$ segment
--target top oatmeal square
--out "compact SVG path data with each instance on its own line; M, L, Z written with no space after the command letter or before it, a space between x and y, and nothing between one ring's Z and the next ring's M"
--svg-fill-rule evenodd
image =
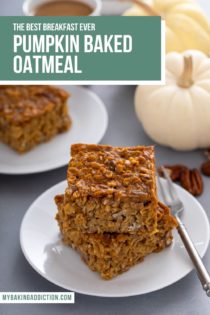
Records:
M155 173L154 154L154 148L141 146L131 147L115 147L104 145L96 145L76 144L71 146L71 159L68 168L68 172L67 176L68 186L65 193L64 202L64 210L70 221L80 229L85 232L95 232L102 233L104 232L141 233L146 230L153 231L156 227L156 211L157 203Z

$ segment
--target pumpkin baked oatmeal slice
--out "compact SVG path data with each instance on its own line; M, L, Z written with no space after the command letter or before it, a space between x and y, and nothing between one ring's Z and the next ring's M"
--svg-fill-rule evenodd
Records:
M65 192L64 201L64 209L66 220L70 222L72 227L76 227L83 232L88 233L102 233L106 232L115 233L140 233L147 231L152 233L156 230L157 220L157 213L156 211L157 205L154 154L154 148L142 146L130 147L115 147L103 145L74 144L71 148L71 159L68 168L67 176L68 186Z
M85 262L91 270L99 273L103 279L110 279L126 271L131 267L140 262L143 261L144 257L153 252L159 252L171 244L172 240L172 229L177 225L176 220L172 217L168 208L161 203L158 204L157 213L157 228L156 232L152 234L148 233L141 234L115 233L106 233L102 234L94 233L83 233L75 227L74 230L66 219L64 208L64 195L58 195L55 199L58 209L57 219L63 239L64 243L70 246L78 251Z
M57 134L65 131L69 129L71 125L71 120L68 113L67 102L69 95L67 92L59 88L51 86L20 86L0 86L0 140L8 145L18 152L21 153L28 151L38 144L49 140Z

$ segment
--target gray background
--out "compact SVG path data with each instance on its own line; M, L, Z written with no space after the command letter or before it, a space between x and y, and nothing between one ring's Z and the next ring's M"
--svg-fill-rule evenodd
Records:
M0 291L64 291L44 279L31 268L22 254L19 243L19 231L22 218L25 212L35 198L39 196L44 190L66 178L66 167L52 171L35 175L17 176L0 175ZM45 315L69 314L78 315L133 314L148 314L175 315L180 314L205 315L210 314L210 301L205 295L201 288L195 272L191 273L180 281L162 290L145 295L127 298L99 298L76 294L76 303L72 305L0 305L0 315L7 315ZM89 87L100 96L106 105L109 116L109 127L101 143L107 143L113 145L123 145L152 144L151 140L145 135L136 118L133 108L133 97L135 88L126 86L93 86ZM184 163L190 167L198 167L204 159L202 151L183 153L156 146L157 164L168 163ZM22 0L11 1L7 0L0 0L0 15L17 15L22 14L21 7ZM199 199L210 219L210 213L209 204L210 178L205 178L205 192ZM210 248L204 258L205 265L210 269ZM203 0L207 7L207 1Z

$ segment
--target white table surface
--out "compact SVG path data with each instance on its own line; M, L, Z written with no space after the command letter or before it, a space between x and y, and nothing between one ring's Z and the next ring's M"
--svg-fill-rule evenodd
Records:
M12 176L0 175L0 291L62 291L62 289L45 280L32 269L22 254L19 243L19 230L22 218L25 212L34 199L46 189L64 179L66 174L66 167L53 171L34 175L20 176ZM210 315L210 299L206 297L201 288L195 272L191 272L187 277L169 287L147 295L125 298L98 298L76 294L76 303L72 305L0 305L0 315L70 315L119 315L128 315L132 314L145 315ZM109 127L101 143L108 143L112 145L123 145L152 144L151 140L145 135L135 116L133 108L133 101L134 87L112 86L92 86L91 88L102 98L106 105L109 115ZM176 152L169 149L157 146L157 163L184 163L191 167L198 167L204 159L201 151L185 153ZM22 0L0 0L0 15L22 15ZM210 219L210 179L205 177L205 192L199 199ZM210 271L210 247L203 261ZM210 1L202 0L203 6L210 11Z

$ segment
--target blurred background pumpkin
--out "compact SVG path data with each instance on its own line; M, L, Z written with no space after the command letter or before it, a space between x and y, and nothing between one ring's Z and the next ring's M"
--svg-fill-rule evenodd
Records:
M123 15L134 16L142 16L159 15L165 20L166 24L166 52L176 51L178 52L182 52L189 49L195 49L200 50L206 54L210 54L210 24L205 14L200 7L195 1L191 0L151 0L146 2L139 0L131 0L133 3L132 7L125 11Z

